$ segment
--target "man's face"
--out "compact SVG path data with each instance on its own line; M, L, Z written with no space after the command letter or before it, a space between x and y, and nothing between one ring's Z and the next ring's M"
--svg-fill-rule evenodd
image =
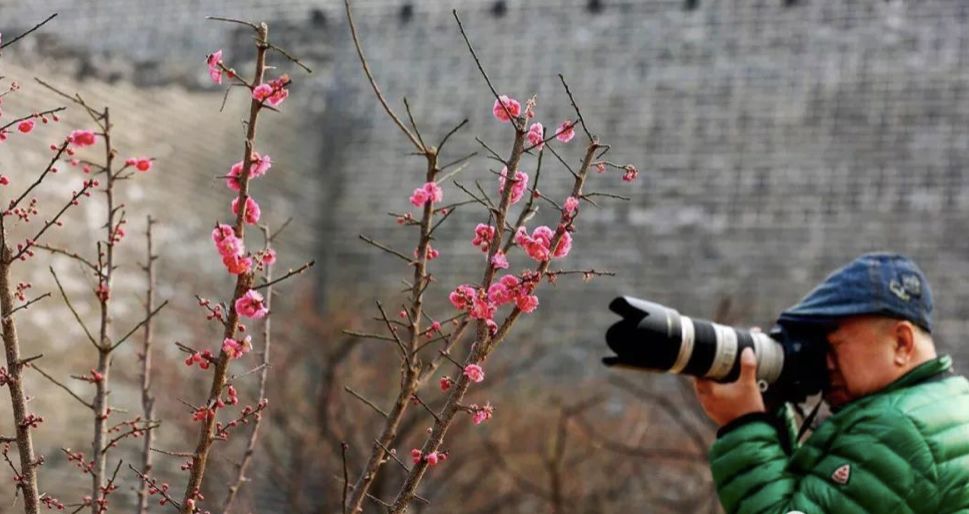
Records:
M827 359L830 382L830 388L826 396L828 403L833 407L839 407L851 401L882 389L896 378L896 367L893 362L895 344L892 336L895 320L872 316L858 316L844 319L837 324L837 328L828 334L829 349Z

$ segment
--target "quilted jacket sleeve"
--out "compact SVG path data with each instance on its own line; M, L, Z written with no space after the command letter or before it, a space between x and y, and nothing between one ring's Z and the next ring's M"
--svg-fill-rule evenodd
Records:
M927 444L917 428L907 416L889 407L841 426L824 427L791 455L785 452L776 428L764 419L752 419L723 434L713 445L710 456L713 476L722 505L728 514L785 514L799 511L807 514L836 513L852 514L937 512L934 462Z

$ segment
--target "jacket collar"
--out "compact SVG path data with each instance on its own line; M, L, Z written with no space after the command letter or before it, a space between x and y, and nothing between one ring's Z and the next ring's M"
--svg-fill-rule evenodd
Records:
M922 382L933 378L939 375L952 372L952 358L948 355L943 355L921 364L909 372L887 386L879 392L884 393L890 392Z

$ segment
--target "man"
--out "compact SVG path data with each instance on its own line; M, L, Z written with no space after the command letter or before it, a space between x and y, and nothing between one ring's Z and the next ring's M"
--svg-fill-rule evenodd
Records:
M721 427L710 454L711 468L722 505L728 513L755 514L910 513L969 514L969 381L953 373L949 356L937 357L932 337L932 298L925 276L913 262L899 254L865 254L832 274L797 305L780 315L779 324L829 324L827 365L831 387L823 395L833 412L802 445L788 449L782 412L768 414L756 381L756 361L750 349L743 351L739 380L726 384L697 379L696 394L706 413Z

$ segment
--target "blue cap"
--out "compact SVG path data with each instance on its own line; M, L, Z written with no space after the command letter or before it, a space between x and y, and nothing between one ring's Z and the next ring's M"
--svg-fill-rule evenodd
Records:
M907 320L931 333L933 304L929 284L924 274L913 261L902 255L891 253L869 253L859 257L829 276L797 304L784 311L778 319L778 323L829 323L848 316L875 314Z

